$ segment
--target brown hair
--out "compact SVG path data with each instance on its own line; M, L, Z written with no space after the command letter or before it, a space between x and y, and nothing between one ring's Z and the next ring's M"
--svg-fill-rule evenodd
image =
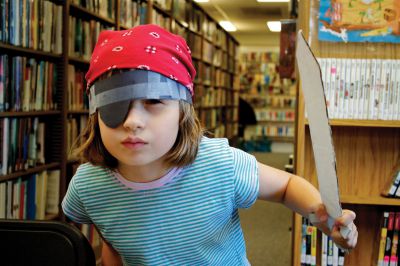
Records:
M177 138L172 148L165 156L165 163L170 167L182 167L193 163L197 155L199 144L203 135L203 130L192 105L180 99L179 104L180 113L179 128ZM107 168L114 169L118 166L118 162L116 158L109 153L102 142L100 132L98 121L98 114L97 112L89 117L87 126L78 138L74 145L73 154L79 156L83 162L87 162Z

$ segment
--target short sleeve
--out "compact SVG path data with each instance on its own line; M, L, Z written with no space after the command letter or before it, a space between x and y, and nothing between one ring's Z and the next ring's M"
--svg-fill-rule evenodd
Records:
M74 176L69 184L69 186L66 194L61 204L64 214L73 221L79 223L92 223L87 213L83 203L79 195L79 192L76 178L78 176Z
M252 206L257 199L259 191L259 185L258 166L257 161L254 156L247 153L241 150L234 148L232 148L234 167L234 177L235 201L237 208L248 208Z

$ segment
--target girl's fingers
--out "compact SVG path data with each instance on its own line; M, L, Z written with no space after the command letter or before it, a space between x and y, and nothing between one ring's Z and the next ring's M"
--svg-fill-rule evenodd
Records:
M343 215L335 220L335 225L340 226L346 226L350 224L355 220L356 216L356 215L353 211L347 210L343 210Z

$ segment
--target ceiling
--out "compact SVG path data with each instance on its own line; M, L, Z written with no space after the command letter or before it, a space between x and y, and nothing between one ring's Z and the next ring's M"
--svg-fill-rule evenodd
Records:
M209 0L209 3L198 3L204 10L208 14L217 21L228 20L232 22L236 27L237 31L231 33L242 46L252 47L256 46L265 47L275 47L279 46L279 33L270 32L265 23L270 20L278 20L290 18L290 2L284 3L262 3L255 0Z

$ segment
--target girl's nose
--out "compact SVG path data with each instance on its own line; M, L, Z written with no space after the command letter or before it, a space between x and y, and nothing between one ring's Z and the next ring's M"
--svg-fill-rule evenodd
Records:
M132 100L129 109L128 113L124 122L123 123L123 127L131 131L135 131L139 129L143 129L145 125L145 114L143 105L140 100Z

